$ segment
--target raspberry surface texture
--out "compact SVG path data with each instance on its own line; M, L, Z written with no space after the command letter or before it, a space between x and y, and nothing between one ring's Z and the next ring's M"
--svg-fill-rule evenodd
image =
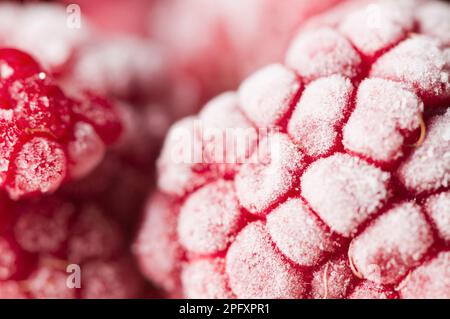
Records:
M267 66L247 78L236 91L223 93L208 103L200 113L177 122L169 132L158 161L158 190L149 198L141 227L134 245L134 253L145 276L172 297L211 298L450 298L449 252L450 160L450 47L449 38L450 4L436 1L403 0L399 1L360 1L348 2L312 19L300 28L287 51L284 62Z
M17 48L27 53L4 49L2 55L1 92L2 127L9 128L2 137L1 186L15 202L29 201L27 211L39 210L41 199L50 195L67 199L81 210L84 203L95 202L95 209L85 208L86 212L69 218L63 214L37 217L22 222L22 211L9 213L6 209L0 213L0 233L17 253L20 267L27 269L16 276L1 282L0 297L14 296L52 298L126 298L141 297L143 281L127 251L135 225L153 178L153 164L171 113L167 106L166 69L160 50L150 38L121 31L105 34L106 29L97 23L88 11L99 11L97 4L82 4L81 28L69 28L73 11L68 7L54 1L45 3L0 2L0 46ZM81 265L81 289L67 289L66 282L69 275L65 268L71 264ZM118 14L133 19L131 2L116 0L117 10L125 10ZM40 244L45 244L49 251L42 252ZM50 267L40 267L45 264L50 259ZM147 7L148 1L137 0ZM17 219L16 231L12 232L12 228ZM113 5L104 1L104 7ZM35 222L42 226L32 227Z
M11 174L8 189L14 199L50 193L60 189L67 195L81 201L95 199L108 211L131 228L138 219L149 188L154 184L154 165L164 134L176 116L170 103L171 97L167 79L167 65L161 48L143 32L134 31L135 14L138 10L143 20L147 19L150 2L145 0L117 1L113 4L108 1L68 1L64 6L63 1L34 2L4 1L0 3L0 46L7 48L13 47L28 53L34 59L25 59L14 68L15 75L24 79L2 83L2 108L12 109L10 95L14 94L22 102L14 106L14 111L3 112L0 120L2 127L10 127L9 131L14 132L0 147L3 151L0 163L2 170L0 179L3 189L3 179ZM81 25L77 26L75 3L79 3L81 11ZM46 78L40 86L39 78L35 76L36 81L30 78L42 71ZM49 126L54 137L42 129L45 125ZM5 77L11 72L5 65L2 69ZM104 25L100 20L102 16L110 21ZM143 31L147 29L146 21L141 21ZM14 113L14 119L9 117L8 113ZM111 22L115 22L115 31L111 26Z
M63 92L49 73L42 69L31 56L15 49L0 49L0 122L1 128L0 145L2 152L0 156L0 186L14 199L40 194L47 194L55 192L63 182L83 177L93 170L103 157L106 146L116 141L121 133L122 125L113 105L102 97L87 91L78 92L76 96L70 97Z

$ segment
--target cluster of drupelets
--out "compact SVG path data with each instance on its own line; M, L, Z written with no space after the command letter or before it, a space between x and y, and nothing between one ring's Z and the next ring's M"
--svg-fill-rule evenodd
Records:
M256 26L265 20L275 1L249 2L245 15L252 13L256 19L244 26L235 14L240 5L220 0L220 11L212 3L191 1L94 1L80 1L79 7L53 3L21 4L13 1L0 4L0 108L0 205L0 298L125 298L154 296L155 292L136 269L129 247L146 197L153 187L155 159L168 126L176 119L192 112L213 93L235 84L248 72L278 54L296 22L336 1L326 0L310 8L299 1L293 1L301 13L286 20L278 33L283 35L270 53L257 62L246 56L245 68L237 65L245 60L237 59L231 68L229 54L217 55L219 48L216 37L226 25L226 50L233 50L239 55L249 55L249 48L242 48L234 37L235 29L245 27L250 36L257 33ZM208 30L206 46L198 46L195 40L180 50L174 35L169 36L164 25L168 20L179 21L172 30L178 37L184 28L193 36L199 29ZM183 27L181 19L191 24L192 18L184 9L188 4L211 28L193 24ZM279 12L280 16L288 12L287 6ZM190 50L189 56L181 59L186 50ZM223 77L225 81L209 81ZM129 18L123 12L131 12Z
M362 1L347 2L303 25L289 46L283 64L272 64L261 69L243 81L237 90L221 94L206 104L199 114L179 121L169 131L158 162L158 190L149 200L144 221L134 247L143 273L171 296L205 298L450 298L450 258L449 245L450 217L450 139L449 30L450 6L442 1ZM264 128L273 133L260 140L257 134L246 134L248 152L236 152L232 161L221 161L220 154L232 144L216 132L210 135L210 129L221 130L224 137L228 128L249 131ZM196 161L179 161L186 153Z
M335 4L338 0L302 1L249 0L245 1L174 0L80 1L81 24L67 25L68 15L78 14L58 4L0 3L0 185L0 298L134 298L138 297L265 298L349 298L450 297L449 236L450 120L449 55L449 6L438 1L348 1L303 25L295 38L297 27L309 16ZM231 152L229 140L221 138L227 129L238 142L246 139L243 151ZM207 103L198 116L186 117L167 131L171 123L198 110L199 106L216 94L236 87ZM254 70L276 60L285 63L266 66L238 84ZM200 160L179 161L187 153ZM153 164L168 133L155 169ZM128 20L123 12L140 12ZM202 135L210 129L216 134ZM269 134L255 134L260 129Z

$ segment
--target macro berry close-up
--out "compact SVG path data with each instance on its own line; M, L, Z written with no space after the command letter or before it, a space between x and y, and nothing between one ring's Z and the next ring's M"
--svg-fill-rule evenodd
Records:
M236 90L223 93L206 104L198 115L185 118L173 125L168 134L158 161L158 190L149 198L143 222L133 249L143 273L170 296L192 298L364 298L373 299L416 298L450 298L450 256L448 236L450 228L450 135L449 36L450 5L436 1L408 1L356 1L346 2L304 24L293 38L282 62L267 65L246 78Z
M391 299L450 299L450 1L438 0L95 0L8 1L0 1L0 299L145 299L135 305L177 316L219 317L278 314L292 307L307 307L305 299ZM122 303L112 301L110 311ZM277 305L276 299L290 299Z
M1 87L1 156L1 175L0 180L2 187L13 200L35 194L47 194L55 192L64 181L85 176L102 160L106 146L119 138L121 131L121 123L111 104L103 98L82 90L73 98L66 96L49 74L45 72L33 58L24 52L14 49L0 49Z

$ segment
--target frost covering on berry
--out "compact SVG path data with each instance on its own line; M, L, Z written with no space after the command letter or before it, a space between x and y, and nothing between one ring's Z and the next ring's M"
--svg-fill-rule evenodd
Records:
M449 4L411 0L388 1L351 2L314 19L300 29L287 52L285 64L268 65L245 80L236 93L230 92L215 99L197 116L180 121L170 131L158 163L159 189L151 199L134 250L146 276L171 295L198 298L448 298L450 292L449 259L450 115L449 58L448 25L450 14ZM239 161L204 160L217 151L227 153L234 144L219 137L227 128L233 130L246 128L257 133L254 139L246 139L248 146ZM199 121L210 130L216 128L214 139L194 126ZM190 154L194 161L182 162L180 156ZM203 142L192 148L193 141Z
M0 185L15 199L35 194L54 193L64 181L82 177L89 173L102 159L105 151L105 145L113 143L119 136L121 131L121 124L113 106L107 100L88 92L79 93L75 98L69 97L55 84L55 80L45 71L27 54L14 49L0 49L0 150Z

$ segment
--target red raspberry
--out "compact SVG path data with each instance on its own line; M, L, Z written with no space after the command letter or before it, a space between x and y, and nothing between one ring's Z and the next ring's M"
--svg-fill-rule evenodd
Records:
M127 253L124 229L116 221L99 209L98 205L91 202L76 202L60 197L52 196L44 199L9 203L8 211L2 211L0 217L7 212L15 217L0 233L0 298L132 298L141 296L142 288L142 280ZM72 266L80 266L80 288L69 288L67 281L72 282L68 276L75 273L67 267Z
M449 250L450 164L450 106L448 22L450 18L450 6L444 2L400 1L356 2L348 3L309 22L299 31L287 53L286 64L271 65L255 73L243 82L236 93L228 92L211 101L199 115L182 120L171 128L158 162L159 190L150 199L134 249L144 275L171 295L200 298L450 298Z
M51 193L58 189L63 181L84 176L92 170L104 156L105 144L110 144L119 138L121 125L113 107L107 100L90 93L84 93L74 99L68 97L54 84L54 80L28 55L15 49L0 49L0 108L0 126L2 130L0 137L0 146L2 153L0 160L0 185L15 199L38 193Z

